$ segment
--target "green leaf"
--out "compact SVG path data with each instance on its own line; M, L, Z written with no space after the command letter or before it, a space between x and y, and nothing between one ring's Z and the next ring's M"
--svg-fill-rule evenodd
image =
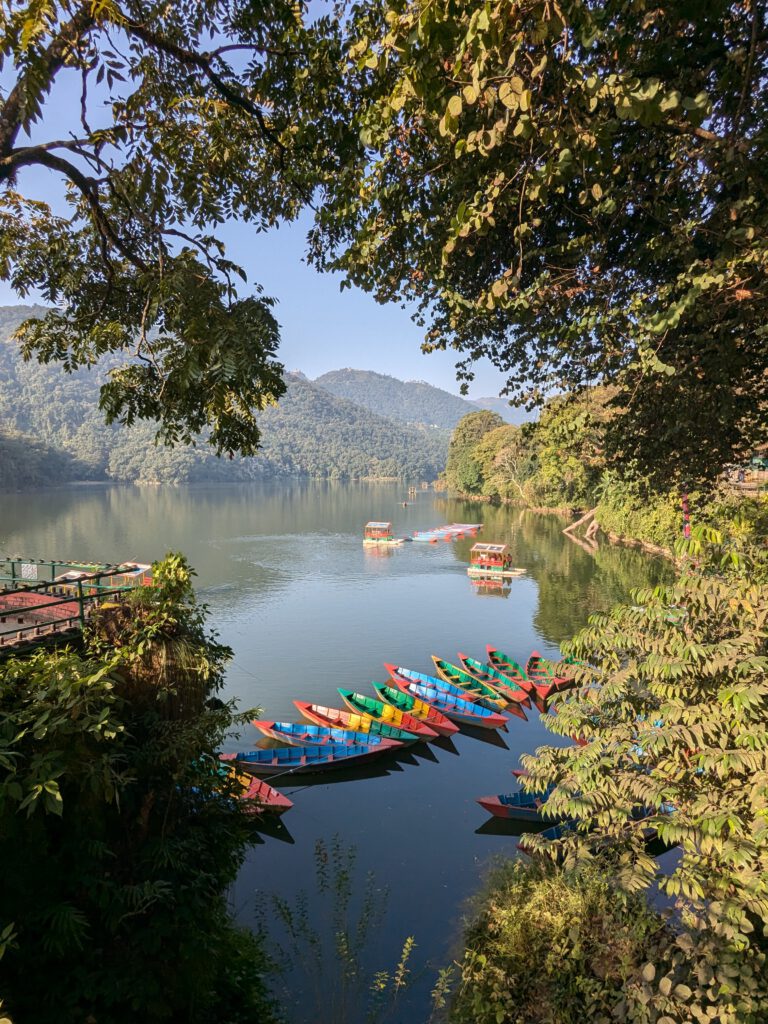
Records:
M449 100L447 106L447 110L452 118L458 118L462 111L462 100L460 96L454 95Z

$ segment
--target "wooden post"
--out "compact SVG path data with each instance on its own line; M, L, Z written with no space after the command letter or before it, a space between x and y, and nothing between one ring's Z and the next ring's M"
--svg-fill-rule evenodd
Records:
M85 619L84 602L82 580L78 578L77 585L78 594L79 616L80 626L83 631L85 630Z

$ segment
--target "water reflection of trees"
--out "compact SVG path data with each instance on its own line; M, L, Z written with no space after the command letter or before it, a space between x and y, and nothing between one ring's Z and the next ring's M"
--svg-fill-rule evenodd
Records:
M558 645L585 625L588 615L628 600L632 588L655 585L671 578L673 571L670 563L634 549L603 543L591 554L568 539L562 532L564 520L557 515L542 515L506 506L493 506L443 498L438 505L448 521L483 522L482 539L490 543L506 543L510 545L514 564L523 568L538 583L538 606L534 619L535 628L547 642ZM454 552L456 559L468 565L474 538L462 538L455 542Z

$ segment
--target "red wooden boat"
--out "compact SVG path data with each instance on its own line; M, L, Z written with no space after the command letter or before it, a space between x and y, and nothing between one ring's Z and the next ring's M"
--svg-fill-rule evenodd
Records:
M245 772L239 771L235 765L228 762L229 755L219 755L222 766L239 785L238 799L256 802L249 809L255 814L266 812L277 814L282 814L293 806L293 802L287 797L265 781Z
M365 714L327 707L312 703L294 700L294 704L302 715L310 721L325 726L338 727L366 733L382 734L382 728L388 724L416 735L423 739L434 739L438 734L434 729L411 715L394 710L396 719L389 723L380 722Z

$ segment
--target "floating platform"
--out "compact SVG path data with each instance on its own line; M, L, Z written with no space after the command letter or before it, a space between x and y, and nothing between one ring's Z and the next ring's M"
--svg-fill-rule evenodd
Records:
M466 573L471 577L476 578L480 578L490 581L514 578L525 574L525 569L517 567L511 567L503 569L492 569L475 566L469 566Z

